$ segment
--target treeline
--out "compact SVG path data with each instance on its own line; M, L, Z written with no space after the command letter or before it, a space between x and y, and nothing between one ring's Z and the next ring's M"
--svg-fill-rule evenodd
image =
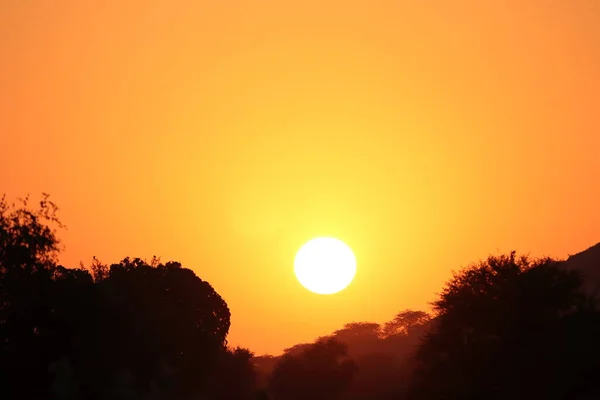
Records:
M230 324L230 311L221 296L206 282L178 263L129 259L108 266L96 260L88 267L66 268L57 264L60 247L56 229L61 227L54 205L46 197L33 209L25 199L19 206L0 199L0 399L158 399L189 400L270 399L274 400L501 399L600 399L600 313L595 296L582 290L582 277L563 263L546 258L533 260L513 253L489 258L461 270L446 284L433 304L433 313L405 310L386 323L354 322L314 342L293 346L278 357L255 357L248 349L228 347L226 339Z
M254 358L258 385L266 390L276 399L386 399L397 398L405 393L414 367L412 357L424 334L429 330L433 321L430 315L421 311L406 310L400 313L392 320L382 325L368 322L356 322L347 324L341 329L328 336L317 339L314 343L299 344L285 350L283 355L278 357L264 356Z
M264 387L275 399L297 400L304 399L329 399L364 400L405 399L417 400L436 399L600 399L600 314L596 297L582 290L582 276L564 263L547 258L535 260L514 253L492 257L461 270L448 282L433 305L433 314L408 310L398 314L393 320L381 325L367 322L347 324L344 328L312 343L297 345L285 350L281 357L264 356L255 358L260 387ZM588 268L600 268L596 263Z

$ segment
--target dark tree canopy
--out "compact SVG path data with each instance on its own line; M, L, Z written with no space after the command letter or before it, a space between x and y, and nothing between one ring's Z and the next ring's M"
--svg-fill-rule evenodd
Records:
M26 198L20 205L8 204L3 197L0 204L0 399L109 399L132 398L173 399L207 398L216 400L247 399L254 397L255 384L250 352L244 349L227 349L226 339L230 324L230 312L226 303L210 285L176 262L160 263L155 259L148 263L140 259L125 259L108 267L95 259L90 268L69 269L56 264L60 248L55 229L62 226L56 215L57 208L45 195L37 208L31 208Z
M50 201L48 195L44 194L36 209L30 207L28 197L20 200L20 206L8 203L5 196L0 197L0 260L2 267L0 272L5 280L7 276L22 276L26 278L34 271L49 269L55 264L59 250L59 240L56 234L56 228L64 228L57 216L58 207Z
M592 390L593 383L585 378L595 366L600 355L591 335L599 334L598 315L593 304L579 291L580 281L577 274L562 269L551 259L531 260L526 257L517 257L514 252L509 255L491 257L456 274L443 290L438 300L433 304L437 315L435 331L429 335L419 351L420 373L414 384L415 396L428 399L506 399L519 397L564 399L582 390Z
M303 399L326 400L334 400L340 398L350 385L355 371L355 365L347 355L347 347L334 339L329 338L320 340L304 349L298 354L289 353L284 355L274 370L269 385L269 390L275 400L299 400Z
M266 387L270 376L271 378L270 391L274 399L294 396L309 395L304 392L297 392L293 385L299 385L298 375L294 378L291 373L282 374L281 366L299 362L305 353L314 347L316 343L321 343L331 340L341 343L346 349L346 360L354 365L354 370L350 384L339 397L345 400L384 400L399 399L406 392L413 366L411 360L423 335L430 323L430 315L422 311L406 310L399 313L390 321L384 324L369 322L354 322L348 323L328 336L319 339L313 343L301 343L286 349L283 355L278 357L268 356L256 357L254 361L257 369L257 385L261 388ZM278 393L273 392L277 370L279 384L285 388ZM393 327L386 331L383 327Z
M93 359L95 363L78 369L92 372L82 381L91 382L90 387L96 387L95 379L108 380L114 374L115 360L122 373L127 375L137 390L143 393L149 391L176 391L177 396L202 390L203 379L224 349L230 322L230 312L225 302L208 283L197 277L191 270L183 268L179 263L171 263L151 265L140 259L126 259L107 268L96 264L94 270L97 277L94 287L96 299L94 318L89 319L83 339L96 338L98 345L92 348L84 342L75 354L83 361ZM177 376L177 385L172 385L173 376Z
M423 311L406 310L394 316L394 319L384 324L384 325L381 329L381 334L386 337L400 334L411 335L414 331L419 329L430 321L431 317L429 314Z
M62 226L56 215L57 207L44 195L37 208L30 207L28 198L21 200L21 205L9 204L4 196L0 200L0 398L7 398L12 389L19 391L23 397L32 396L38 391L35 386L27 382L19 372L25 370L29 372L28 377L31 381L47 383L48 378L46 369L52 359L56 358L61 349L57 346L49 346L60 336L61 316L66 311L60 306L64 303L55 296L57 287L53 283L53 278L61 278L61 285L65 287L73 286L63 279L70 275L55 265L59 248L59 243L55 229Z

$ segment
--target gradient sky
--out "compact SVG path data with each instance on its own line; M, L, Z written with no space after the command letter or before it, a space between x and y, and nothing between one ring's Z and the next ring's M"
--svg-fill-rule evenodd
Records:
M230 344L246 346L258 353L277 353L286 347L326 334L353 320L383 322L405 308L426 309L453 270L489 255L514 249L537 256L565 257L600 242L600 0L268 1L82 0L0 0L0 189L10 197L49 192L69 230L60 234L66 249L60 261L69 266L90 262L93 255L110 264L128 256L180 261L214 286L233 310ZM356 253L359 268L353 285L338 295L320 297L300 287L293 274L293 255L304 242L318 235L334 235L349 244Z

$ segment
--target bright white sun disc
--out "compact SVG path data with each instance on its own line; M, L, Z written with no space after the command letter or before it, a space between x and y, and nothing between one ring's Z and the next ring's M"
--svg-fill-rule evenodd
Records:
M320 237L311 240L303 245L297 253L294 262L294 271L298 280L304 287L312 292L319 294L333 294L339 292L347 287L352 281L356 272L356 260L352 251L345 243L338 239L329 237Z

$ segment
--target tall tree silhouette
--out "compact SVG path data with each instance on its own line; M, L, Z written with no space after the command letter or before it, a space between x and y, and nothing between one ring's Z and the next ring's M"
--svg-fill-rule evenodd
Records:
M208 384L205 379L212 368L216 367L220 354L225 351L225 341L230 322L230 312L225 302L208 283L200 279L191 271L174 262L153 266L140 259L125 259L117 264L113 264L104 271L98 265L96 275L101 277L95 284L95 297L97 301L93 318L88 319L85 332L74 358L83 388L90 396L111 388L106 382L126 379L140 393L160 393L178 398L204 392ZM90 340L97 345L88 345Z
M56 295L59 288L66 290L72 286L78 278L86 278L84 274L67 281L61 279L70 275L55 265L59 249L59 242L55 229L63 227L57 217L57 207L44 195L36 208L29 205L29 198L22 199L20 204L9 204L4 196L0 200L0 398L44 398L49 380L47 367L64 350L60 347L68 344L68 340L60 340L63 333L60 320L66 316L64 299ZM59 285L55 284L55 278L61 278Z
M116 399L133 398L156 399L183 399L204 398L218 400L250 398L255 395L254 375L249 351L242 349L229 350L226 346L226 338L230 324L230 312L226 303L210 285L176 262L160 263L155 259L148 263L140 259L127 259L107 267L95 259L89 270L64 268L56 263L60 248L55 229L62 226L56 216L57 207L45 195L37 208L31 208L26 198L20 205L8 204L4 197L0 201L0 399Z
M438 300L433 303L437 315L436 328L426 339L419 351L420 368L413 385L413 398L440 399L481 399L538 398L565 399L578 393L595 390L595 383L589 377L595 370L600 352L591 335L599 334L598 313L593 303L580 292L580 280L577 274L560 269L552 259L531 260L526 257L517 257L514 252L509 255L491 257L458 273L447 283Z

